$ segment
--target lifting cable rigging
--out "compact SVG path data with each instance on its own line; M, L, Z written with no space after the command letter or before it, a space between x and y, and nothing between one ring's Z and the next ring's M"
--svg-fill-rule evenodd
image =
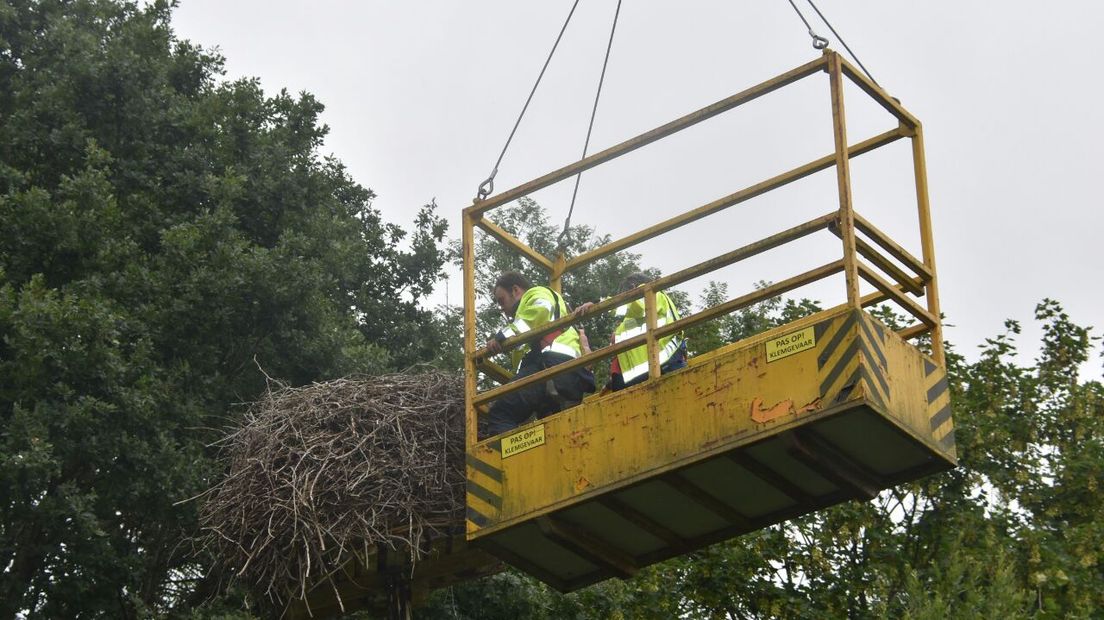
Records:
M580 1L575 0L562 26L515 123L489 176L480 185L477 192L477 200L486 199L493 192L495 176L501 163L569 24ZM621 7L621 0L618 0L604 57L580 160L586 158L604 82ZM557 238L557 251L562 254L565 250L569 239L570 225L581 179L582 172L575 174L575 182L569 207L562 230ZM880 86L865 66L819 8L815 4L812 0L806 0L808 3L866 75L875 85ZM822 50L828 47L829 40L817 34L794 0L789 0L790 5L803 23L812 41L813 49Z
M828 41L827 39L816 34L812 27L798 8L793 0L789 0L789 2L794 9L798 16L805 25L809 34L812 39L812 44L815 49L820 50L825 49L828 45Z
M612 24L598 84L582 153L580 160L586 158L593 127L604 81L621 6L621 0L618 0ZM571 219L582 174L580 171L575 178L575 182L568 213L565 219L563 229L557 239L557 249L561 254L565 251L568 239Z
M489 176L480 185L477 192L477 200L483 200L492 194L498 169L521 122L571 20L579 2L575 0L526 100L524 105ZM609 36L583 147L581 159L586 157L600 99L617 24L622 0L618 0ZM561 253L565 250L568 239L571 219L576 200L582 173L576 175L574 187L568 213L565 219L563 229L557 238L557 248Z
M837 39L866 75L875 85L880 86L856 55L847 44L812 0L807 0L808 3ZM798 8L793 0L789 0L790 4L806 27L810 36L813 41L813 47L818 50L826 48L829 42L826 38L822 37L815 33L808 21Z
M480 184L477 193L478 199L483 200L493 192L493 182L505 154L535 93L571 19L578 5L579 0L575 0L544 63L538 76L495 164L489 177Z

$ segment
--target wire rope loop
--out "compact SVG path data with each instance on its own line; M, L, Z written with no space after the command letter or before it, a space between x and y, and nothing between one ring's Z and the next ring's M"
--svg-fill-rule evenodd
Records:
M810 29L809 33L812 38L812 45L814 49L818 50L822 50L828 47L829 43L829 39L819 36Z
M567 244L569 241L569 234L570 224L565 222L565 228L560 233L557 238L557 252L564 253L567 249Z
M836 30L828 19L820 10L812 0L807 0L808 3L827 26L832 33L859 66L866 75L876 86L880 86L857 56L851 49L843 38ZM801 20L805 21L803 15ZM809 26L807 20L805 25ZM812 33L810 25L810 35ZM813 46L816 47L815 41ZM792 5L794 0L791 0ZM794 7L796 11L796 5Z
M484 200L492 194L494 187L494 179L497 172L496 168L489 177L480 184L477 194L478 200Z

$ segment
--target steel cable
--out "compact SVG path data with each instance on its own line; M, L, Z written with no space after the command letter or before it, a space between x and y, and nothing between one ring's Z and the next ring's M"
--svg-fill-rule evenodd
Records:
M817 7L812 0L807 0L810 5L821 19L828 27L832 33L840 42L848 53L856 62L867 76L875 85L880 86L863 64L834 28L822 12Z
M622 0L618 0L612 24L598 84L582 153L581 160L586 158L602 90L620 11ZM566 248L566 243L569 233L570 223L574 208L581 179L582 171L576 175L572 197L567 216L564 222L564 227L557 239L557 248L562 253Z
M560 42L565 31L578 5L579 0L575 0L563 25L550 51L518 117L498 158L488 178L481 183L477 191L477 199L484 199L493 192L493 182L501 163L527 109Z

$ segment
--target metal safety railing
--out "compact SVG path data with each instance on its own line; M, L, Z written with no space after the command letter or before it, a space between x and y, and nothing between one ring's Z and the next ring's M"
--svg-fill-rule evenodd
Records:
M845 276L848 307L861 308L890 300L919 321L898 333L906 339L930 334L933 361L943 366L944 356L921 122L834 51L826 50L820 58L635 137L500 194L477 200L463 212L462 241L464 289L464 323L466 434L469 448L477 439L478 413L491 401L513 391L643 345L648 348L649 378L660 377L658 339L842 272ZM829 74L835 151L827 155L572 258L544 256L486 218L487 212L822 71ZM489 361L487 350L476 346L475 228L481 229L548 272L550 286L559 292L562 276L577 268L831 167L836 168L840 208L794 227L596 303L582 319L641 298L645 301L647 332L511 382L509 373ZM656 293L822 230L829 230L842 240L842 258L661 326L657 326ZM915 257L853 209L849 160L903 138L911 140L922 258ZM900 121L898 127L853 145L847 143L843 90L845 76ZM502 342L504 350L516 347L578 321L570 315ZM480 392L476 374L480 371L505 384ZM860 295L860 279L870 283L877 292Z

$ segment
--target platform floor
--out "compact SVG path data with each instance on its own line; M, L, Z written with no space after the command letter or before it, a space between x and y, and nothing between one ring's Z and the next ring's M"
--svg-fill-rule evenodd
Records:
M566 593L610 577L628 577L641 567L851 499L869 499L882 489L953 467L954 463L915 439L869 403L855 400L833 410L823 411L806 425L545 515L480 539L477 545Z

